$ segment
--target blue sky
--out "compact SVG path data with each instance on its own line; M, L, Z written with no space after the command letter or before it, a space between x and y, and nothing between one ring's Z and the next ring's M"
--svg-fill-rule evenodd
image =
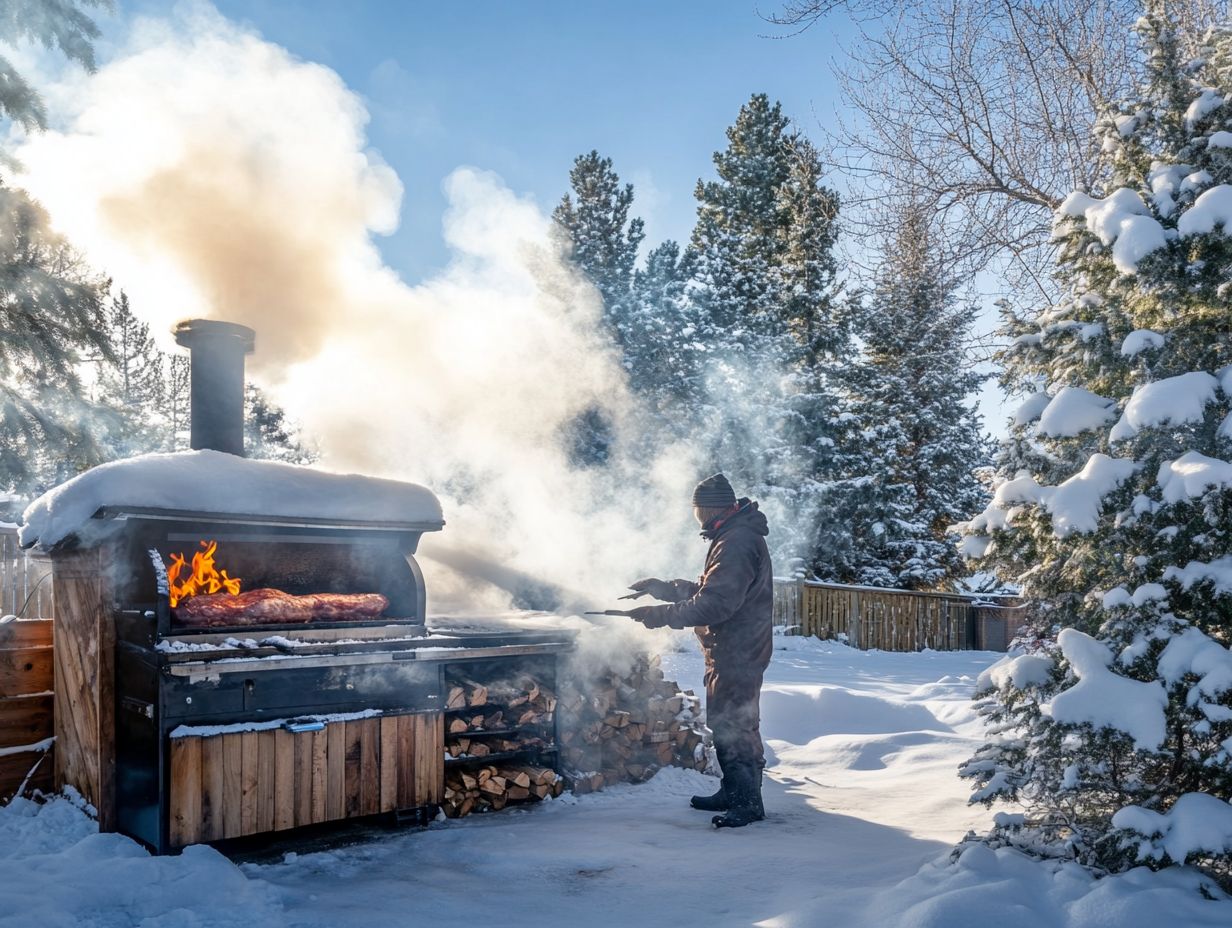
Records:
M302 57L333 69L368 104L370 143L397 172L406 188L399 232L379 242L387 261L412 283L443 265L449 256L441 239L442 179L460 164L496 171L512 189L550 208L566 190L570 165L577 154L595 148L613 159L619 174L638 189L635 210L647 220L648 243L689 236L694 214L693 187L700 176L710 174L712 152L725 144L724 130L751 93L764 92L782 101L785 111L815 137L836 108L830 63L840 51L835 30L827 25L788 39L766 37L782 31L760 19L754 0L624 0L620 2L397 2L390 0L214 0L219 11ZM141 0L120 1L120 16L109 24L109 32L134 14L166 11L172 5ZM772 12L775 0L767 0L760 9Z

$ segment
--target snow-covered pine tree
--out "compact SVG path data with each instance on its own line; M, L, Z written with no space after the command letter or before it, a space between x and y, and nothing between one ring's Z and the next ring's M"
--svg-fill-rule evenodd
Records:
M824 548L817 572L843 582L913 589L947 587L965 570L950 533L952 526L977 514L989 500L974 470L989 465L991 448L970 398L983 380L967 359L965 339L970 330L972 308L956 299L957 281L945 265L931 233L925 210L908 206L898 218L896 237L884 244L871 290L857 305L858 331L864 350L845 378L848 418L847 458L858 465L835 489L837 521L848 528L853 543L847 548Z
M629 217L634 195L632 184L622 185L610 159L593 150L576 158L570 173L571 193L566 193L553 213L554 227L570 260L595 286L601 299L604 322L623 355L628 345L634 271L638 250L644 237L642 219ZM574 461L583 464L601 464L608 459L612 440L611 427L600 410L594 409L584 413L571 424L565 439Z
M852 527L835 518L833 492L836 478L853 465L849 449L840 439L847 416L840 386L848 376L852 351L850 313L836 286L837 263L834 252L838 231L839 197L825 185L819 150L800 134L794 132L785 139L789 170L776 198L782 224L773 290L780 300L774 308L778 328L784 333L782 350L784 415L763 480L766 487L762 492L777 500L789 528L778 551L783 567L798 571L803 568L816 572L827 551L843 544Z
M126 293L112 298L106 314L106 336L112 351L98 360L99 369L95 392L97 400L116 410L123 422L122 428L111 438L112 456L122 457L170 448L172 443L168 434L165 411L164 356L150 335L149 326L133 313Z
M816 545L815 530L833 468L832 426L837 416L832 366L845 355L846 332L839 303L833 299L835 266L832 253L838 197L823 184L819 155L766 95L757 93L743 107L727 133L729 146L713 156L718 179L697 184L698 217L688 253L693 277L689 290L698 322L698 340L706 346L705 373L709 402L703 428L713 437L712 460L771 509L776 559L783 566L811 558Z
M166 449L172 451L188 449L190 441L191 362L188 354L173 354L166 355L163 406L166 413Z
M961 771L978 785L972 801L1017 800L1027 807L1024 817L1003 818L992 838L1109 869L1186 862L1200 866L1232 888L1232 455L1232 156L1232 31L1216 30L1201 62L1183 61L1173 27L1158 5L1138 24L1145 75L1140 96L1101 126L1104 145L1114 156L1115 178L1103 197L1073 193L1056 212L1063 300L1033 320L1010 319L1016 339L1006 358L1009 382L1027 394L1002 457L994 502L966 527L965 549L1012 582L1037 606L1037 641L982 676L980 710L990 724L988 741Z
M107 282L92 275L67 243L51 230L46 212L19 189L0 186L0 371L0 489L20 495L36 494L108 458L107 438L119 425L119 417L88 401L78 369L84 357L111 355L106 339L103 297Z
M644 225L642 219L629 216L635 194L631 184L622 185L611 160L593 150L587 154L578 156L570 172L571 193L566 193L553 213L556 228L562 235L570 259L596 287L602 299L605 319L622 345L625 333L624 321L628 310L638 250L644 238Z
M298 427L288 419L284 410L276 404L255 384L247 383L245 387L245 455L249 458L281 461L289 463L306 464L314 462L318 456L315 450L306 443Z
M686 291L689 277L687 259L676 242L668 240L647 253L644 266L635 271L626 329L624 360L631 386L665 428L678 433L692 425L705 396L701 359L706 348L698 339L698 321Z

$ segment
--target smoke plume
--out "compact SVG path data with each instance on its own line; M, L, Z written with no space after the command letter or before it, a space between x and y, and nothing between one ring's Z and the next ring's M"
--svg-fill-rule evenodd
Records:
M428 578L434 595L499 587L530 604L573 610L586 603L603 608L629 581L646 574L693 576L701 553L689 516L688 491L699 476L688 445L662 447L654 460L635 458L620 441L610 464L594 470L572 466L562 438L568 424L586 410L601 409L620 437L637 435L638 416L617 358L602 334L597 296L552 247L545 214L489 173L462 166L444 181L449 204L442 228L454 258L439 276L411 286L383 263L373 238L397 227L402 183L365 141L366 108L335 74L227 21L206 4L179 7L172 20L139 20L125 46L93 76L48 93L63 125L27 141L18 153L27 173L18 180L45 204L59 229L125 290L155 331L164 332L179 318L205 316L245 323L258 332L250 372L321 446L323 467L419 481L440 494L449 524L443 537L424 539L422 552L453 564Z

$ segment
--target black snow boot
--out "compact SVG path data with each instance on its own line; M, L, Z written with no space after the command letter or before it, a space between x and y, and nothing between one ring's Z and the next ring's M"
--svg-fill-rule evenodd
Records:
M742 827L765 818L764 808L761 796L760 771L757 766L749 764L738 764L725 779L729 804L726 813L712 817L712 824L717 828Z
M710 795L695 795L690 800L691 807L698 810L714 812L722 812L729 809L729 802L726 787L726 777L721 782L720 787L716 792Z

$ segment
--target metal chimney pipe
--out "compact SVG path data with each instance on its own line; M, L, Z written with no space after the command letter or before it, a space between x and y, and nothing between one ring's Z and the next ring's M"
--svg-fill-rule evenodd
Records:
M178 323L172 331L177 343L189 349L191 356L190 416L191 446L193 450L209 449L244 456L244 360L255 348L255 333L251 328L233 323L203 319L191 319Z

